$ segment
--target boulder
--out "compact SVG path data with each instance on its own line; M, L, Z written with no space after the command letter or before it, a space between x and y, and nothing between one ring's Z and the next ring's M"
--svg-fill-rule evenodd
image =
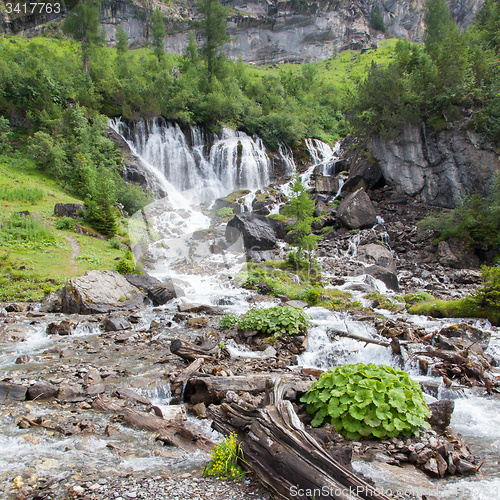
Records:
M370 275L384 283L386 287L394 291L400 292L398 279L396 274L391 272L387 269L376 265L372 265L367 267L357 270L351 273L352 276L357 276L365 274Z
M53 322L48 325L47 330L47 334L52 335L71 335L71 328L73 324L70 320L64 320L59 323L57 323Z
M347 196L340 204L337 209L337 217L344 225L350 229L360 229L372 227L376 222L376 211L371 201L366 193L363 189L360 189L355 192Z
M357 250L357 258L360 260L369 264L373 264L386 269L392 273L396 273L396 264L393 253L382 244L369 243L371 244L359 246Z
M428 421L431 425L434 430L439 433L443 433L450 424L451 418L454 408L454 401L450 400L439 400L429 404L428 407L432 414L428 419Z
M26 398L27 388L19 384L15 384L7 382L0 382L0 404L9 401L24 401Z
M133 328L131 324L124 316L116 315L111 315L106 318L104 323L104 327L105 331L110 332L114 332L128 329Z
M217 198L213 207L213 211L219 210L219 209L227 207L233 209L234 214L240 214L242 211L242 205L238 203L230 201L226 199L222 198Z
M82 314L103 313L138 306L142 306L145 294L139 291L139 289L128 282L125 277L114 271L98 271L95 270L86 272L84 276L72 278L69 280L60 292L61 304L61 312L69 314L78 313Z
M337 178L333 177L317 176L315 183L315 192L321 193L336 194L339 188L339 182Z
M244 213L236 216L228 222L225 235L227 241L231 244L235 243L239 238L241 234L245 249L250 250L268 250L276 247L276 235L274 227L279 222L259 215Z
M449 338L460 338L468 341L472 343L478 343L484 352L488 348L491 336L491 333L467 324L462 323L460 324L452 325L444 328L439 331L439 335Z
M58 387L48 382L44 381L40 381L31 386L30 386L27 392L27 400L47 400L55 398L58 392Z
M342 193L352 193L360 189L364 189L365 191L374 186L382 179L382 174L378 162L369 160L363 155L359 155L353 165L351 163L350 173L348 178L342 187Z
M171 279L165 282L162 282L155 278L147 274L140 275L136 274L125 274L125 279L132 285L147 292L148 297L152 300L154 306L162 305L177 297L185 296L183 289L176 285Z
M84 401L85 397L85 393L82 387L78 384L61 384L58 391L57 395L57 399L62 402L77 402Z
M57 203L54 208L54 212L56 216L63 217L67 217L75 219L79 218L78 214L85 211L84 205L78 204L73 204Z
M462 238L452 237L447 240L439 242L437 255L439 263L443 266L458 269L479 267L480 263L479 259L470 249L466 247L465 243Z

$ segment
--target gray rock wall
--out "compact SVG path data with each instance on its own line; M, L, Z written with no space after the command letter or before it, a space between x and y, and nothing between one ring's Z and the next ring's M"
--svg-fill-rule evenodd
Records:
M471 194L476 191L485 196L489 192L495 172L500 170L500 154L492 147L481 143L480 137L471 132L457 129L437 133L422 125L408 125L396 139L384 142L380 137L372 137L371 148L374 158L378 161L383 175L387 183L403 194L416 197L427 204L449 208L454 207L461 196Z
M241 54L245 62L259 63L270 62L303 62L323 60L342 50L365 48L384 39L386 35L369 27L370 13L373 6L379 6L389 34L419 42L423 41L424 29L424 0L322 0L305 4L299 1L259 0L231 0L222 2L232 9L227 30L233 39L224 49L229 57L236 58ZM101 7L101 22L105 30L107 40L114 44L117 26L121 24L128 35L131 48L143 46L147 43L144 12L133 1L119 0L108 0ZM164 14L166 30L165 51L181 54L186 46L190 30L190 20L197 16L193 0L157 4ZM5 16L0 24L0 33L16 33L32 36L39 34L48 21L60 21L63 17L51 15L36 18L19 16L12 18ZM484 0L452 0L450 3L452 14L462 28L469 26Z

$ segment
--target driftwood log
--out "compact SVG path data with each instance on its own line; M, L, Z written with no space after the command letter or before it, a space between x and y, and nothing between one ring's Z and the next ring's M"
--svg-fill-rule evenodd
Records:
M199 346L180 339L175 339L171 341L170 349L171 353L189 361L195 361L198 359L203 359L206 361L213 361L219 359L225 352L219 345L209 341L204 342L203 344Z
M274 381L274 389L268 395L269 405L262 408L246 408L235 403L218 406L211 405L207 413L213 421L213 427L224 435L235 431L241 441L241 449L243 453L242 466L254 472L263 484L275 492L278 498L308 500L312 499L349 500L363 499L370 500L389 500L389 498L378 491L360 476L354 472L350 465L343 465L334 458L334 454L324 449L314 437L306 431L289 401L283 400L284 381Z
M98 396L93 402L92 407L97 410L109 413L115 413L121 416L126 424L137 429L145 430L159 433L157 439L162 441L167 444L175 445L187 452L191 452L197 449L209 451L215 446L215 443L187 425L175 420L165 420L152 414L138 411L124 407L109 398Z
M394 336L390 341L385 341L364 337L348 332L343 331L334 329L329 329L328 332L330 335L344 337L348 338L362 342L366 344L372 344L381 346L391 348L394 354L401 354L401 350L400 345L406 343L403 341L401 341Z
M266 389L266 382L271 378L269 374L263 373L241 376L232 376L228 377L216 376L207 376L191 377L186 383L184 394L184 400L189 403L194 404L204 402L207 406L213 403L218 404L225 398L228 391L239 392L246 392L253 395L264 393ZM298 394L302 394L308 391L312 383L316 379L310 376L299 375L294 373L279 373L280 377L284 379L284 386L283 391L287 398L294 400Z
M182 370L172 382L170 387L172 395L172 399L171 404L177 404L181 401L185 383L188 379L199 371L204 362L204 358L198 358Z

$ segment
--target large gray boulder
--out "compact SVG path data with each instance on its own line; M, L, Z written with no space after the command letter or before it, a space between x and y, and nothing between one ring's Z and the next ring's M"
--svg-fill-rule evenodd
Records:
M185 296L183 289L170 280L163 282L147 274L140 275L136 274L128 274L124 277L130 284L146 292L148 296L152 301L154 306L162 305L177 297Z
M237 215L228 222L225 235L227 241L231 244L235 243L242 234L245 249L250 250L268 250L276 247L276 235L274 227L278 222L263 216L246 213Z
M75 313L84 314L103 313L115 310L124 309L136 306L142 306L145 294L126 280L124 276L115 271L98 271L95 270L86 272L85 276L71 278L60 292L60 312L71 314Z
M385 268L392 273L396 273L396 263L393 255L389 249L380 244L370 243L370 244L359 246L357 250L357 258L360 260L369 264L374 264L383 268Z
M319 193L336 194L339 188L339 182L337 178L333 177L321 176L317 176L315 183L315 191Z
M57 203L54 208L54 214L60 217L79 218L78 214L85 211L84 205L78 204L69 204Z
M350 274L352 276L369 275L383 282L386 286L388 288L396 292L400 291L398 279L397 275L385 268L375 265L372 265L356 270Z
M360 189L355 192L347 196L339 205L337 211L337 217L344 225L350 229L358 229L369 228L375 225L376 221L376 211L371 201L366 193L363 189Z

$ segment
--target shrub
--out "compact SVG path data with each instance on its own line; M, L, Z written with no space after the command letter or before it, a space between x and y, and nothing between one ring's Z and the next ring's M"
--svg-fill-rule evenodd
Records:
M227 329L238 324L238 317L234 315L230 314L227 314L222 316L219 322L219 327L223 329Z
M425 403L420 385L409 377L407 373L399 369L383 365L365 364L358 363L334 367L321 375L318 381L313 383L310 389L300 400L306 404L307 413L314 415L311 425L315 427L328 423L335 427L339 433L350 439L358 439L362 437L374 436L378 438L395 437L402 433L407 436L413 434L417 436L421 427L427 428L431 426L424 420L431 414Z
M481 270L482 272L484 285L476 292L476 296L480 301L481 306L486 309L488 309L496 313L500 313L500 267L491 267L483 266Z
M221 218L225 218L232 217L234 214L234 212L232 208L228 207L223 207L215 211L215 216Z
M56 220L56 221L54 225L56 229L61 230L67 230L74 231L76 227L77 222L76 220L69 217L61 217Z
M125 259L120 259L122 260L118 261L115 267L116 271L123 275L126 274L135 274L136 270L133 261Z
M306 330L310 326L309 317L305 312L300 309L289 306L276 306L266 309L252 308L246 314L239 319L239 326L243 331L256 330L260 332L273 334L277 336L298 334Z
M236 433L231 433L225 440L215 446L211 453L211 459L208 465L203 470L204 477L211 476L215 476L224 479L239 481L244 477L245 473L239 464L237 463L238 459L243 460L243 454L240 445L236 442Z
M122 246L119 240L115 238L112 238L109 242L109 244L110 248L118 250L122 248Z

